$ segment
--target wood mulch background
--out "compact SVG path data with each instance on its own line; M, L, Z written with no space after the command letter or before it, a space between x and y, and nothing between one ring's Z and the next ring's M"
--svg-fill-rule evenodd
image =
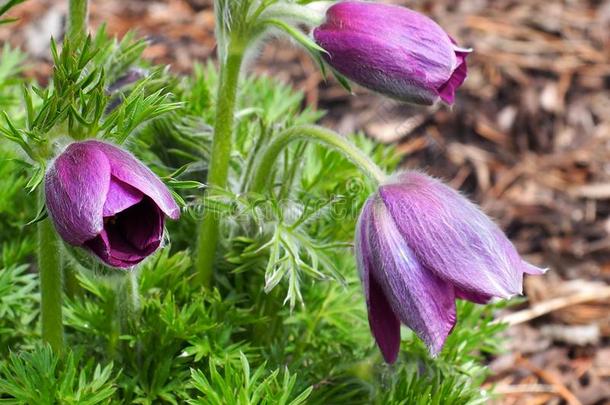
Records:
M325 82L312 61L288 42L277 39L265 45L250 69L290 83L305 92L308 104L329 111L324 123L344 133L361 130L383 142L397 142L408 167L422 167L466 192L496 218L528 260L551 268L545 277L528 277L525 288L530 302L504 316L513 325L507 332L509 352L490 362L494 375L489 381L502 396L497 404L610 404L610 0L393 0L429 14L464 45L476 49L469 61L469 76L453 108L444 107L425 109L408 107L357 89L357 96L349 95L332 80ZM152 42L144 55L157 63L169 63L176 72L189 72L194 62L214 57L213 16L210 0L92 0L92 26L105 22L110 32L121 35L133 28ZM48 36L61 37L66 2L57 0L30 0L10 14L22 18L17 24L0 28L0 42L8 41L29 51L33 61L27 73L43 81L50 75Z

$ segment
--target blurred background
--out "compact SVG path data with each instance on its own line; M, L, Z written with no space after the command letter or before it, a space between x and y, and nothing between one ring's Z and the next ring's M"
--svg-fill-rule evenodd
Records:
M328 112L322 123L344 133L362 131L381 142L398 143L405 167L422 168L444 179L482 205L500 224L528 260L551 269L546 276L526 279L525 290L529 300L503 316L511 325L507 332L506 354L489 360L493 376L488 380L502 396L497 404L610 404L610 0L393 0L394 4L403 4L432 16L463 46L476 50L469 60L469 76L453 108L444 107L424 109L402 105L356 88L356 95L347 94L332 78L326 82L311 59L286 40L271 40L261 47L248 70L278 78L305 92L308 104ZM174 72L188 73L195 64L215 57L214 22L211 0L93 0L91 7L92 28L106 22L109 33L121 35L132 29L151 41L144 55L155 63L168 64ZM9 27L0 28L0 41L22 47L31 55L26 74L46 83L50 74L49 36L62 37L66 2L57 0L29 0L10 14L21 19Z

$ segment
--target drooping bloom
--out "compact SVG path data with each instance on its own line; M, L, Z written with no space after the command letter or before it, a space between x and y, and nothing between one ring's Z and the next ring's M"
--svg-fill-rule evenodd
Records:
M328 8L326 22L314 30L314 40L329 53L324 55L327 62L337 71L351 80L365 87L396 99L414 104L431 105L441 100L449 104L453 103L456 90L465 80L467 73L466 57L471 50L458 47L453 39L436 23L426 16L400 6L358 1L343 1Z
M495 223L476 206L451 188L437 180L418 172L407 172L398 176L391 182L382 186L367 201L359 219L356 240L356 248L360 275L364 286L371 331L386 361L391 364L396 360L400 342L400 323L407 325L426 343L432 355L439 353L456 322L456 298L463 299L482 304L488 302L492 297L507 298L522 293L523 274L542 274L544 271L522 260L513 245Z
M87 249L109 266L121 268L132 267L154 252L162 243L165 215L176 220L180 215L180 210L168 189L154 173L129 153L111 144L95 140L71 143L64 152L58 156L48 169L45 179L45 191L47 210L60 236L69 244Z

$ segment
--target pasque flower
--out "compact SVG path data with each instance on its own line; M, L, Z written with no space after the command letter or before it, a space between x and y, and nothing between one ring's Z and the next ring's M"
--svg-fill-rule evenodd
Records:
M176 220L180 215L180 210L168 189L154 173L129 153L111 144L95 140L71 143L50 165L45 178L45 193L47 210L59 234L67 243L87 249L109 266L121 268L132 267L154 252L160 246L163 236L165 215Z
M393 98L414 104L431 105L441 100L449 104L453 104L456 89L464 82L467 74L466 57L471 50L458 47L455 42L441 27L428 17L403 7L362 1L343 1L328 8L326 22L314 30L314 40L328 52L324 56L327 62L337 71L358 84Z
M386 361L392 363L396 360L400 342L400 323L407 325L426 343L432 355L438 354L456 322L456 297L478 303L486 303L493 297L507 298L521 293L523 273L540 274L544 271L523 261L512 244L501 230L476 206L451 188L437 180L418 172L407 172L395 177L391 183L380 186L378 191L367 200L359 220L356 238L356 247L360 274L364 287L371 331Z

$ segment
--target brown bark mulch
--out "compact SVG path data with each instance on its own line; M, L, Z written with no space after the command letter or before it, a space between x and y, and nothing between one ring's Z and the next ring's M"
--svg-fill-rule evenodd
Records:
M507 334L510 351L489 364L494 373L488 384L504 395L498 404L555 404L610 405L610 0L592 0L394 0L431 15L463 45L476 49L469 63L469 76L453 108L443 107L424 110L395 103L356 88L357 96L349 95L332 80L323 80L314 63L287 41L274 40L264 46L251 68L259 73L270 74L304 91L308 104L329 111L324 122L344 133L361 130L383 142L397 142L407 167L421 167L445 179L477 201L496 218L528 260L551 269L545 277L527 279L525 288L530 302L505 316L512 325ZM210 0L116 0L92 1L91 13L94 27L106 22L109 32L121 35L132 29L151 40L145 56L158 63L170 64L176 72L188 72L195 62L214 57L213 16ZM33 58L27 73L44 81L50 73L47 40L51 34L60 38L66 5L56 0L28 0L11 14L22 19L14 26L0 28L0 43L7 40L28 50Z

